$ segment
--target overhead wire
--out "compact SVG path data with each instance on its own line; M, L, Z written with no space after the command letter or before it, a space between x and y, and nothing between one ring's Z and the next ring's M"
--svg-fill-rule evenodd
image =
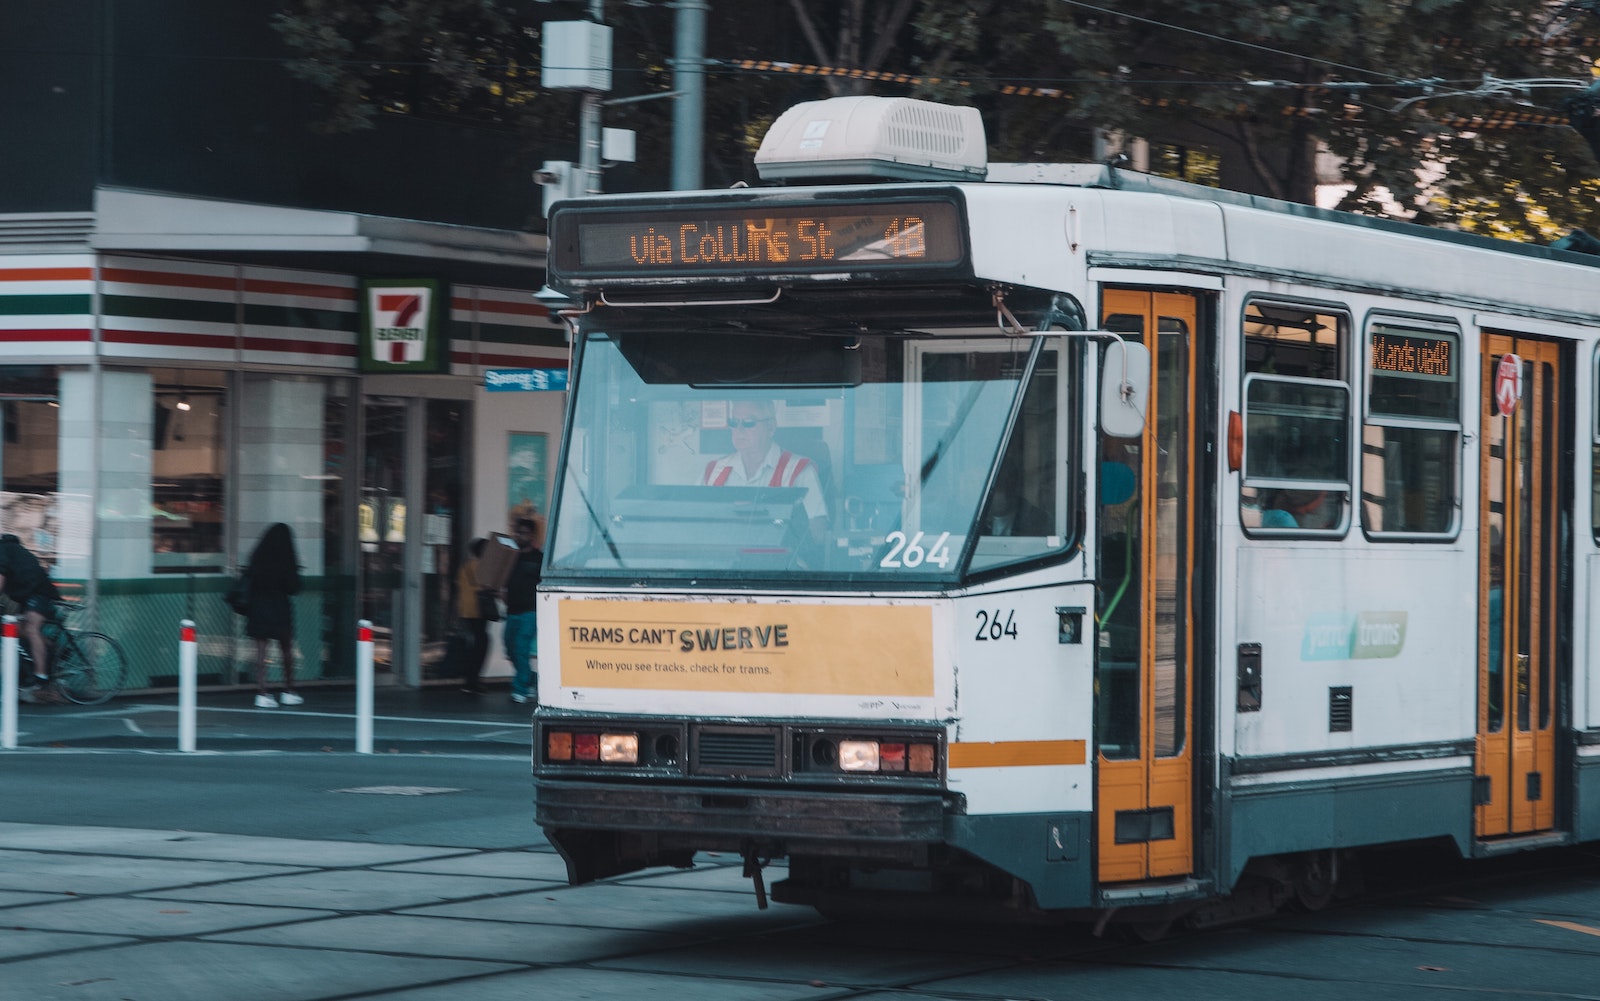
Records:
M1505 97L1532 89L1585 89L1590 83L1550 78L1519 80L1502 80L1486 74L1475 86L1437 92L1448 80L1407 78L1379 71L1162 21L1077 0L1057 0L1062 4L1198 37L1361 74L1387 78L1392 86L1423 88L1424 93L1384 109L1360 100L1359 90L1377 86L1357 81L1328 85L1353 92L1350 101L1361 106L1396 113L1424 100L1449 97ZM1442 115L1435 118L1442 124L1448 121L1494 122L1481 127L1514 127L1520 124L1569 124L1566 116L1546 115L1536 112L1506 112L1482 116ZM1510 39L1506 44L1512 47L1592 48L1600 43L1600 38L1589 36L1574 38L1563 45L1547 31L1543 37ZM1433 43L1442 47L1460 47L1464 42L1458 38L1440 38ZM1247 86L1293 85L1282 81L1265 82L1243 81ZM1568 2L1563 8L1578 6L1588 9L1588 3ZM1295 109L1285 109L1286 115Z
M1135 22L1204 38L1214 41L1357 73L1373 75L1397 82L1404 82L1407 78L1310 55L1253 42L1246 41L1137 15L1076 0L1056 0L1065 5L1088 10Z

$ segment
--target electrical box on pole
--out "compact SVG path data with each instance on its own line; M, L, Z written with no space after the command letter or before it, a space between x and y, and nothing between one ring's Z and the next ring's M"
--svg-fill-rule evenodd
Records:
M636 161L636 133L632 130L607 127L602 129L602 159L606 164L625 163L632 163Z
M613 31L610 26L588 21L547 22L542 25L542 56L541 85L548 89L574 89L606 92L612 88L611 52Z
M580 193L599 193L601 189L601 93L610 90L612 85L611 62L612 28L597 21L574 21L570 22L546 22L542 27L542 60L541 83L545 88L578 90L583 93L579 120L579 153ZM595 17L599 17L599 1L595 0Z

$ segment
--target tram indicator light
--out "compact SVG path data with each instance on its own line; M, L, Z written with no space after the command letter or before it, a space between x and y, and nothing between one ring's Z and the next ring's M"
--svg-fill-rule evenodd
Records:
M931 776L936 770L937 749L935 744L858 739L838 741L837 749L837 762L840 770L850 772L907 772Z
M575 760L584 761L598 761L600 757L600 735L595 733L574 733L573 738L573 756Z
M689 277L698 275L747 278L824 273L846 274L879 269L930 268L948 270L964 264L967 257L961 207L955 199L938 200L772 203L763 201L683 206L636 205L616 208L557 207L550 225L550 267L553 279L603 277L644 282L658 276Z
M549 731L546 736L547 742L547 759L554 761L570 761L573 757L573 734L569 732L557 731Z
M905 771L907 766L906 751L906 745L902 743L881 743L879 749L880 771Z

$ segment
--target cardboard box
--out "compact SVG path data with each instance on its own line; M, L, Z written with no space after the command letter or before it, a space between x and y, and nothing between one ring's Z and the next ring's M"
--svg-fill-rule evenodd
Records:
M478 562L477 577L483 587L501 590L506 584L519 552L515 539L499 532L490 532Z

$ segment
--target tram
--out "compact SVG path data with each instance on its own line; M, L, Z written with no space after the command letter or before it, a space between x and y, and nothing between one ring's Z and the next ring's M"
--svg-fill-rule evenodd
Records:
M764 866L783 862L771 898L834 912L1094 917L1153 925L1285 904L1324 905L1351 876L1360 848L1427 841L1472 857L1600 839L1600 632L1589 627L1600 581L1600 258L1269 201L1096 165L989 164L976 112L906 99L844 98L797 106L775 122L756 159L766 185L705 192L601 196L558 203L550 217L549 285L573 332L570 398L537 610L541 645L533 760L535 816L578 883L654 866L689 866L701 851L740 857L765 907Z

